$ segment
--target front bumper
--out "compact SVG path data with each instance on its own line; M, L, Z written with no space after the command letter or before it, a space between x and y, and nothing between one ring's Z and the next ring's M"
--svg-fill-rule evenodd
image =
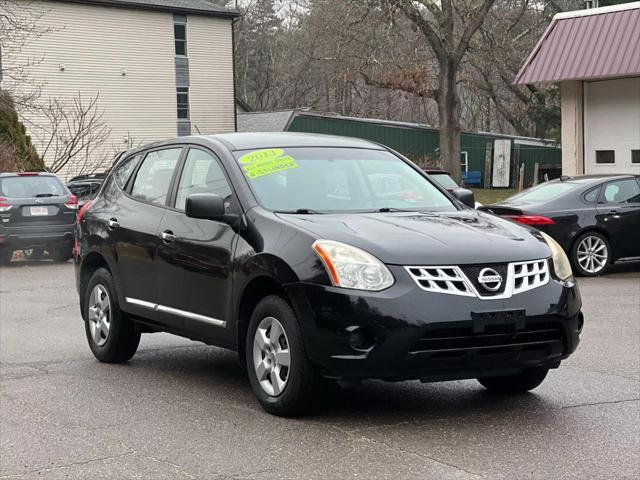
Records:
M2 245L15 250L40 247L45 248L49 246L65 243L71 243L73 239L75 224L71 223L72 224L32 226L6 227L0 228L0 245Z
M366 292L302 283L287 285L287 293L301 322L307 355L325 376L346 379L378 378L388 380L420 379L426 381L447 380L516 373L528 367L541 366L555 368L577 348L582 327L581 300L577 286L566 286L552 279L546 285L503 299L497 300L427 292L419 289L403 268L391 266L397 284L382 292ZM352 346L356 330L361 332L357 339L365 339L358 349Z

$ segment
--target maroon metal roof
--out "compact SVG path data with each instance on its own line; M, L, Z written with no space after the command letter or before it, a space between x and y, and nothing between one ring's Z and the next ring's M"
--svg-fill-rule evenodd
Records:
M515 80L514 84L523 84L569 80L582 80L640 75L640 1L629 4L561 14L556 15L536 47L522 67Z

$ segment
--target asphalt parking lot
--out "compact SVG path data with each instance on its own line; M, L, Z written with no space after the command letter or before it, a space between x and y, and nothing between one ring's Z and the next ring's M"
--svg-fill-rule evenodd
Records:
M534 393L510 399L490 396L474 380L425 385L415 382L366 384L329 395L318 413L303 419L281 419L262 412L233 353L164 334L145 335L134 359L125 365L102 365L93 358L87 346L77 304L72 265L22 261L0 270L0 478L153 478L247 478L414 478L463 479L486 478L639 478L640 467L640 268L636 265L624 266L606 277L580 280L586 321L581 345L575 355L550 375Z

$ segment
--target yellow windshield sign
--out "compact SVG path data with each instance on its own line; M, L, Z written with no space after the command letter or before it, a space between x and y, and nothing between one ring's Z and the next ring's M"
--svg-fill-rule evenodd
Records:
M285 155L283 149L264 149L251 152L244 155L238 160L245 174L249 179L253 179L293 168L297 168L299 166L291 156Z

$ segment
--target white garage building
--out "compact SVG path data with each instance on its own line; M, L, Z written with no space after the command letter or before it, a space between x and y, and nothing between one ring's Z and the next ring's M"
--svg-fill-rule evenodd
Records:
M562 128L562 154L563 174L640 173L640 1L616 6L561 13L555 16L552 22L516 77L516 84L559 82L561 90Z

